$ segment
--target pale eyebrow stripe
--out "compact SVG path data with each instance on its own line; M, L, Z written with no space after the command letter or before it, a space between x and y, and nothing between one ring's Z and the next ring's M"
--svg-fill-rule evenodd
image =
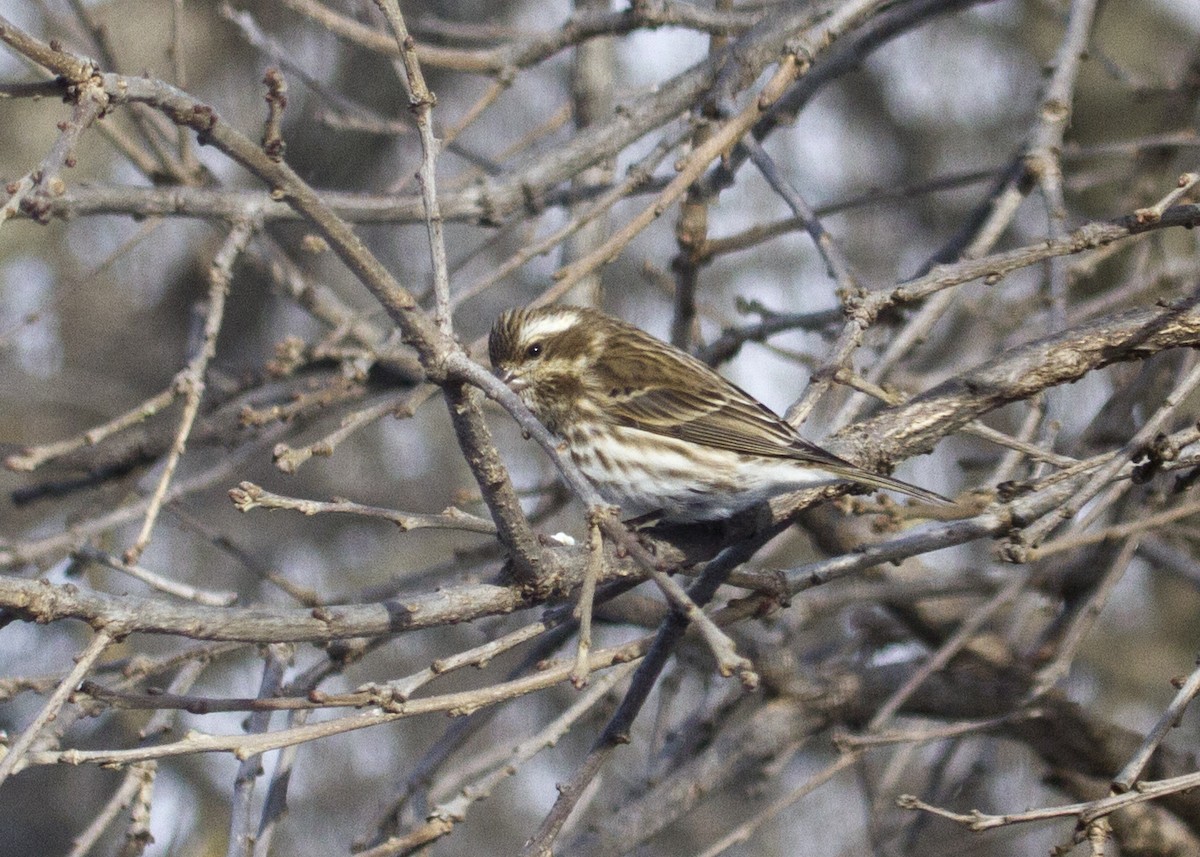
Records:
M549 336L567 331L577 323L578 319L571 313L564 313L542 317L528 322L523 332L526 339Z

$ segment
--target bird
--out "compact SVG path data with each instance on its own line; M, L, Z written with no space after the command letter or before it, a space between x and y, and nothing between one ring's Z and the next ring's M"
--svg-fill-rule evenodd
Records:
M936 505L951 503L946 497L891 477L867 471L804 439L793 426L700 360L626 322L594 309L566 305L505 310L495 321L487 343L493 370L550 432L563 440L573 462L607 502L619 506L624 514L674 525L725 519L780 494L832 480L846 480L872 488L896 491Z

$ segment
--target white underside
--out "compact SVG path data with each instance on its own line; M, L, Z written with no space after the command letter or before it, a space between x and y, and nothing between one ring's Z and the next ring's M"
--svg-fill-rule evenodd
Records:
M579 454L580 445L571 444L572 454L581 470L608 502L620 506L626 517L661 512L665 521L686 522L725 518L780 494L838 478L834 474L789 460L753 457L707 447L699 450L690 444L647 434L635 429L618 429L629 443L641 447L634 457L627 444L593 439L599 448L595 454ZM652 447L654 456L649 462L644 458ZM606 459L612 469L606 469L601 462ZM648 437L650 445L641 446Z

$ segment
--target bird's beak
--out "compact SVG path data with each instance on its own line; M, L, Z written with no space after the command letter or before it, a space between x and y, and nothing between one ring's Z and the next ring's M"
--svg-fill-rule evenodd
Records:
M499 378L502 382L516 393L519 393L528 386L528 380L520 376L512 369L501 370L497 373Z

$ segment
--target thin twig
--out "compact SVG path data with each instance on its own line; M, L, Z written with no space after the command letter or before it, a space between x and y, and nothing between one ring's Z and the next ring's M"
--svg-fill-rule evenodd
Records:
M103 424L94 427L70 439L28 448L5 459L3 465L14 471L29 472L48 462L87 446L94 445L108 437L149 418L168 406L175 400L177 393L174 388L169 388L121 415Z
M660 563L615 516L611 506L599 508L599 521L604 532L632 556L647 572L671 605L683 617L685 625L693 622L716 659L718 672L725 677L736 676L749 691L757 687L759 679L750 660L739 654L732 639L720 629L683 587L662 568ZM595 514L598 510L594 506L588 514Z
M128 563L113 555L93 547L84 546L74 552L74 557L80 560L99 563L139 580L158 591L200 604L212 606L229 606L237 601L238 595L233 591L206 590L173 580L136 564Z
M185 369L176 380L176 389L184 395L184 406L177 431L156 486L149 499L142 526L134 542L124 555L125 563L135 564L148 545L171 480L184 450L199 410L206 384L205 376L209 363L216 353L216 343L224 317L225 304L232 278L232 270L238 256L252 237L255 225L249 218L234 225L214 257L209 273L208 310L206 316L201 347Z
M0 762L0 783L4 782L23 761L44 728L55 719L79 684L118 634L102 628L94 633L88 644L77 657L75 665L59 684L32 721L12 744Z
M308 516L320 514L349 514L367 517L381 518L391 522L404 532L420 529L451 529L486 534L495 534L497 528L492 521L464 512L454 507L449 507L439 514L420 514L364 505L341 499L327 502L284 496L270 492L253 483L243 481L228 493L237 510L244 512L257 508L293 510Z
M299 745L292 745L281 750L276 760L276 764L265 797L258 827L253 844L253 857L270 857L274 835L287 810L287 795L296 758L299 751ZM288 727L301 726L305 724L309 715L308 711L294 711L288 713Z
M417 175L425 208L425 219L433 271L435 303L435 320L442 333L448 337L453 335L449 293L449 278L443 232L443 222L437 195L436 167L440 144L434 135L431 115L436 99L428 87L421 69L415 41L409 33L397 0L375 0L376 5L383 13L394 34L405 73L410 100L409 107L415 116L422 146L422 163Z
M867 732L874 732L885 726L923 683L936 672L945 667L995 614L1011 603L1022 591L1028 583L1028 573L1017 575L986 602L973 611L938 648L937 652L913 672L889 697L872 717L867 727Z
M557 282L551 291L556 295L562 294L596 268L613 260L629 242L659 216L668 206L681 198L710 164L738 142L786 91L796 78L806 72L813 60L835 42L838 35L885 4L879 0L851 0L794 41L771 77L742 110L715 129L711 137L691 152L677 167L677 174L648 206L592 253L560 269L555 275ZM797 53L804 53L801 61Z
M1122 524L1117 524L1092 531L1068 534L1033 549L1028 553L1028 560L1032 562L1067 551L1108 541L1115 541L1162 527L1166 525L1200 513L1200 500Z
M413 849L433 842L452 833L456 825L466 820L468 812L473 805L489 797L501 783L519 773L521 765L558 741L582 717L591 712L616 684L625 679L637 665L632 663L618 666L601 677L548 725L514 747L502 762L474 780L462 785L455 796L432 807L423 824L401 836L394 836L365 851L356 852L359 857L389 857L410 853Z
M1200 692L1200 667L1193 670L1186 680L1177 683L1178 691L1137 750L1112 781L1114 791L1118 793L1126 792L1133 788L1141 776L1152 755L1172 729L1178 727L1184 713L1191 702Z
M1200 387L1200 361L1180 382L1157 410L1138 430L1111 461L1096 471L1088 483L1062 506L1026 528L1021 537L1026 545L1036 547L1061 523L1072 518L1090 501L1104 489L1131 457L1141 452L1160 431L1193 391Z
M136 836L140 830L149 835L149 798L158 770L156 762L146 762L131 766L120 786L84 832L74 839L68 857L81 857L89 852L107 828L122 810L132 805L131 834ZM208 662L208 658L201 655L197 659L186 661L167 687L167 692L173 694L185 694L200 676ZM157 710L139 731L139 737L143 743L156 739L161 733L169 730L176 717L175 710Z
M1024 156L1025 170L1036 179L1046 206L1049 239L1059 241L1066 233L1066 208L1060 152L1072 113L1072 100L1079 72L1096 15L1099 0L1072 0L1066 31L1051 65L1052 70L1039 105L1038 120ZM1047 260L1050 311L1049 326L1051 330L1060 329L1066 325L1067 274L1066 265L1060 257Z
M716 857L735 845L746 841L758 829L841 772L853 766L858 760L857 754L846 752L814 774L806 778L801 785L791 790L751 817L731 830L706 849L699 853L698 857Z
M257 830L252 810L255 782L262 772L261 756L257 754L243 754L235 776L230 816L230 833L226 857L252 857ZM292 657L291 647L283 644L271 644L266 650L258 698L265 699L273 696L280 690L286 668ZM246 725L246 732L251 735L266 733L269 729L272 712L268 710L257 710L252 713Z
M588 223L611 209L615 204L649 183L654 170L670 152L677 147L682 137L682 133L664 135L657 145L640 161L630 166L624 179L597 198L588 206L581 209L561 227L551 232L543 239L524 245L508 259L501 263L453 296L451 302L452 309L457 309L461 304L485 291L535 257L546 253ZM535 304L547 302L543 296Z
M171 9L171 41L168 51L172 66L175 85L185 91L189 85L186 62L184 31L184 0L172 0ZM191 137L186 128L177 125L176 129L179 160L182 168L190 174L195 174L199 166L192 144Z
M542 620L525 626L475 647L449 656L438 658L428 667L404 678L392 680L383 685L369 684L357 688L355 692L365 694L374 704L387 705L395 701L407 701L421 688L439 677L468 666L482 668L499 655L545 634L552 627Z
M1094 626L1101 611L1128 568L1136 552L1139 540L1138 536L1128 536L1124 541L1118 554L1114 557L1098 583L1085 599L1073 606L1074 613L1059 643L1054 658L1038 671L1028 696L1029 699L1036 699L1053 687L1069 673L1071 665L1084 639Z
M397 395L389 395L380 401L355 411L341 419L337 428L317 440L298 448L285 444L278 444L272 453L274 462L281 471L290 474L296 472L301 465L312 457L330 457L341 443L356 432L390 415L399 418L411 416L423 401L436 391L431 385L424 385Z
M901 795L897 800L897 807L927 812L965 826L972 831L979 832L1005 826L1068 817L1077 817L1081 826L1121 809L1200 787L1200 773L1189 774L1158 781L1142 781L1136 790L1087 802L1063 805L1001 815L993 815L974 810L969 813L958 813L928 804L911 795Z
M93 516L77 522L60 532L22 542L0 543L0 566L16 566L48 557L68 553L83 544L92 536L129 522L143 514L149 505L150 498L137 497L111 510L102 510ZM270 446L277 434L269 432L260 440L241 446L202 472L177 482L164 497L164 504L234 477L245 462Z
M573 614L579 622L579 633L576 656L575 667L572 672L571 681L577 688L581 688L587 684L588 660L592 645L592 616L596 586L603 567L603 545L600 521L591 517L588 529L588 558L577 604Z
M1147 221L1155 221L1161 219L1165 211L1191 192L1194 187L1200 183L1200 173L1194 172L1181 174L1177 182L1177 186L1164 196L1154 205L1135 211L1135 216Z
M0 209L0 227L20 210L39 222L46 222L50 215L50 200L63 194L67 187L60 174L63 169L75 166L75 149L82 135L110 107L110 98L103 88L89 80L75 86L70 96L74 101L71 119L61 124L57 139L37 168L12 184L9 198Z
M569 782L560 786L558 797L535 834L527 843L522 853L526 857L542 857L549 854L554 842L604 764L617 747L628 742L631 727L676 645L688 627L688 618L680 612L672 612L661 624L620 705ZM770 530L724 550L709 563L689 589L688 596L701 606L709 601L732 569L743 562L776 533Z
M480 708L523 696L567 681L574 666L573 659L569 662L556 662L536 674L503 682L478 690L447 694L389 705L386 710L354 714L325 721L300 725L261 734L215 734L193 731L176 741L143 748L121 749L43 751L30 753L30 763L39 765L64 763L73 764L122 765L163 758L215 752L225 752L245 757L430 713L468 714ZM648 638L593 652L589 666L591 673L641 659L652 643ZM269 704L274 700L240 700L231 706L214 706L214 710L278 710L315 708L320 706L320 694L317 701L278 699L279 704L254 705L255 701ZM182 701L180 707L196 706L189 698Z
M67 857L84 857L93 847L119 814L133 803L134 799L156 775L156 763L149 762L131 766L126 772L120 785L84 831L72 840L71 850L67 853Z
M741 145L745 147L752 161L778 195L784 200L808 233L826 265L827 272L835 281L840 294L853 295L859 288L859 281L848 260L824 226L815 211L792 184L781 173L778 166L753 135L748 135L741 140Z

